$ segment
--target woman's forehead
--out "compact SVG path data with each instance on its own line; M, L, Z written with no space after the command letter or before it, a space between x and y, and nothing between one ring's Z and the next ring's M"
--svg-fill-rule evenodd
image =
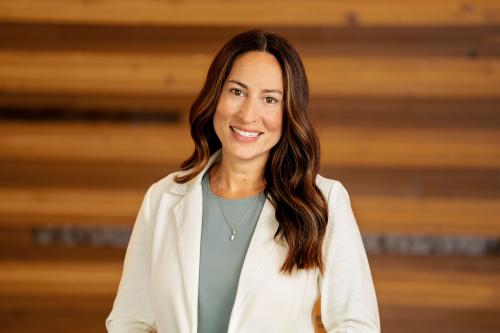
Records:
M229 75L226 81L235 81L240 83L249 88L257 88L267 90L276 90L283 91L283 77L281 67L277 59L271 54L267 52L257 51L252 51L243 54L236 59Z

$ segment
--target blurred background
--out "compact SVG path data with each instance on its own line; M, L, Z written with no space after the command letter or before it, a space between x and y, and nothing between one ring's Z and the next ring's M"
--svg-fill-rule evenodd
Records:
M2 332L105 332L104 321L111 308L120 276L127 241L141 201L149 185L176 169L192 150L187 123L188 108L201 87L213 55L232 35L250 28L263 28L283 34L297 47L305 63L311 86L311 112L322 142L322 175L342 181L348 190L369 257L380 308L382 332L500 333L500 0L382 1L296 1L98 0L0 0L0 325ZM313 315L322 333L317 309Z

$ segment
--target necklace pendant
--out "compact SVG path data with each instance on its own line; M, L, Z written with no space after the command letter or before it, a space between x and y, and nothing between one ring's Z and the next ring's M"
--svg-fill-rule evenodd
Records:
M233 229L232 231L232 234L230 238L231 241L233 241L235 237L235 233Z

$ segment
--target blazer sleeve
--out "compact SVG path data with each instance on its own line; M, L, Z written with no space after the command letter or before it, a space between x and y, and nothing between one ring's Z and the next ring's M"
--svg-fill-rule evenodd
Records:
M151 217L150 206L151 186L148 190L144 198L135 222L127 249L124 262L123 270L117 294L114 303L113 308L106 321L106 327L108 332L113 333L126 333L155 332L155 327L150 298L150 254L151 250L150 246L150 221Z
M324 274L319 277L319 287L321 295L321 318L326 331L332 333L373 333L380 332L380 324L377 300L370 269L363 243L351 206L350 200L347 190L339 181L335 181L330 190L328 197L328 203L329 219L324 244L324 251L325 267Z

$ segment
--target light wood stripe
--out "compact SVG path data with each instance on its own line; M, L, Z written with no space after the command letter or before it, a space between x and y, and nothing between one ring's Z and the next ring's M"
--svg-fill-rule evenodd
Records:
M0 205L0 222L4 227L10 226L22 229L35 226L52 225L73 225L102 226L125 225L132 226L146 191L132 190L88 189L42 188L10 188L8 189L0 189L0 197L2 201Z
M459 199L451 197L398 197L375 195L350 195L352 205L359 226L362 232L375 233L390 233L442 235L476 235L489 237L500 236L500 198L470 198L464 197ZM93 189L33 188L0 188L0 224L3 228L12 227L21 229L44 225L79 226L110 226L115 225L132 226L146 190Z
M480 199L474 198L432 197L409 197L369 196L363 195L361 196L352 196L352 206L360 228L364 232L387 233L393 232L398 233L445 235L456 234L472 236L476 235L488 237L500 236L500 198L484 198Z
M36 262L14 261L0 261L0 294L3 298L24 295L28 295L32 297L49 294L61 296L82 295L91 296L113 296L116 292L119 280L121 274L122 262L118 261L108 262L77 262L79 263L40 261Z
M370 262L378 298L381 305L399 305L404 306L413 305L437 308L462 309L500 309L500 272L494 268L499 262L498 258L424 257L410 258L406 257L394 258L382 256L372 256ZM56 296L73 296L78 295L93 296L114 295L120 278L122 265L122 261L98 262L87 261L77 262L66 261L62 262L40 261L12 261L2 260L0 264L0 294L5 297L28 295L33 297L52 293ZM461 260L462 264L456 264Z
M102 162L118 162L122 163L179 165L190 153L193 146L187 126L147 124L138 125L91 123L30 123L2 122L0 126L0 159L6 161ZM500 133L494 129L447 129L363 127L337 127L329 125L319 128L322 150L322 162L324 167L399 168L437 168L460 169L497 170L500 166Z
M36 22L94 24L158 25L199 26L260 26L264 25L279 26L313 26L317 27L350 25L373 26L386 26L390 25L405 26L439 26L473 25L477 26L498 23L500 4L493 0L471 0L466 3L458 1L438 1L426 0L415 2L389 0L372 2L368 0L353 1L317 1L313 2L281 1L268 2L261 0L243 3L229 4L224 1L177 1L173 2L149 0L133 1L108 0L95 2L54 0L41 2L34 0L3 0L0 4L0 20L11 22Z
M83 94L108 94L164 96L194 97L200 89L213 56L206 54L127 54L108 52L95 53L91 52L3 51L0 55L0 88L7 94L17 93L32 94L72 94L75 98ZM496 98L500 96L500 60L493 58L471 60L453 57L429 57L349 56L317 56L304 56L304 62L309 75L312 97L332 97L336 96L349 97L359 96L380 98L387 97L409 97L414 98L433 97L462 99L467 98Z

